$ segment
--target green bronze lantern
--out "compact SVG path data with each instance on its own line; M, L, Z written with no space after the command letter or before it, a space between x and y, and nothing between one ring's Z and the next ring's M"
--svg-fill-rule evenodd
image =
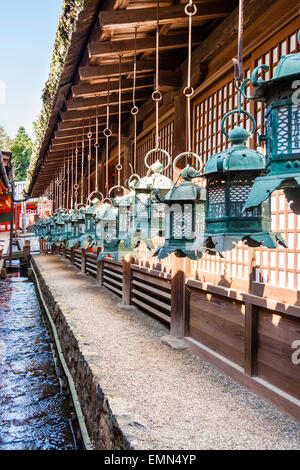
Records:
M83 208L80 209L76 208L77 209L73 209L70 211L71 229L71 235L69 239L68 238L67 246L71 248L74 247L79 246L81 236L84 234L85 228L85 222Z
M135 257L136 253L132 251L133 249L131 234L131 229L133 217L132 205L134 195L132 191L131 193L112 199L110 205L98 222L98 236L101 241L101 246L103 247L103 251L98 256L97 261L101 261L104 257L109 255L113 260L121 260L127 253L131 253ZM121 189L125 192L126 191L124 187L118 185L111 188L108 194L108 199L113 189Z
M66 214L65 209L59 209L56 215L55 214L56 233L52 240L54 242L56 246L60 246L64 244L65 236L66 216Z
M71 218L71 214L68 212L67 211L64 215L64 222L65 222L64 226L64 230L62 236L61 234L61 239L64 244L66 244L69 239L72 235L72 229Z
M50 246L54 244L55 244L56 234L56 223L55 218L56 220L56 214L52 214L52 215L49 219L49 233L47 239Z
M103 195L98 191L93 191L89 196L87 200L87 205L84 212L85 228L83 235L81 235L79 242L81 247L85 249L92 246L96 244L97 240L96 237L96 233L95 218L98 212L103 213L100 209L103 203ZM95 195L100 196L100 198L96 198Z
M228 113L223 118L221 124L222 131L233 145L226 150L210 157L204 169L204 174L207 184L207 199L205 245L209 252L214 253L233 249L236 243L242 240L249 246L255 247L261 245L270 248L276 248L278 241L281 245L287 246L280 233L271 233L271 218L270 199L266 200L253 210L245 213L243 209L256 177L264 173L265 169L265 157L260 153L247 147L245 143L255 130L256 124L252 114L239 108ZM224 128L224 122L233 113L244 114L251 119L253 126L251 134L237 125L228 135Z
M165 224L165 214L164 205L156 198L155 193L158 192L158 196L162 198L172 189L173 183L170 179L162 174L170 165L171 161L171 157L167 151L162 149L152 149L145 155L145 164L148 169L146 176L141 178L137 175L132 175L129 180L129 187L134 191L133 206L134 217L131 232L131 237L136 248L141 241L144 241L148 249L153 249L154 245L151 239L157 236L164 236ZM164 167L162 163L158 160L151 165L148 164L148 157L155 152L161 152L167 157L167 165Z
M291 208L296 214L300 214L300 134L299 130L300 124L300 52L282 56L277 66L274 77L270 80L266 81L257 78L260 69L268 70L270 66L264 65L258 66L253 72L251 80L255 91L251 98L266 103L265 122L265 135L260 136L260 140L266 142L266 175L258 177L255 181L245 207L247 211L256 207L269 197L277 189L283 189L287 199L291 204ZM297 38L300 43L300 31Z
M192 180L199 177L200 173L192 166L188 165L178 174L176 167L177 161L184 156L193 157L199 162L201 167L202 163L199 156L191 152L184 152L176 157L173 163L173 169L185 182L175 185L167 194L165 198L161 198L158 190L156 195L166 208L165 213L165 242L163 246L159 246L153 255L160 259L164 258L173 253L178 257L187 257L195 260L203 255L202 246L194 248L194 244L196 239L196 235L203 238L205 227L205 215L206 189L198 185L194 184Z

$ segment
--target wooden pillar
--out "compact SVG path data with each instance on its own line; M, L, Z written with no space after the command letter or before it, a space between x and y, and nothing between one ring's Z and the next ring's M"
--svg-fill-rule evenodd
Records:
M123 259L123 269L122 273L123 281L122 279L123 284L122 289L122 304L127 306L131 305L131 283L132 279L131 264L133 264L135 259L132 255L128 254L126 254Z
M84 274L85 274L86 268L86 251L83 247L81 250L81 273Z

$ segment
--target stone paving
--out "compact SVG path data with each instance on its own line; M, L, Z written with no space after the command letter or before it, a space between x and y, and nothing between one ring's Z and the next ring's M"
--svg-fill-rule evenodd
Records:
M59 256L45 255L35 257L35 262L43 278L79 343L83 356L88 362L95 380L97 380L120 424L126 425L132 447L138 449L300 449L300 424L283 414L263 399L249 391L186 349L174 349L164 340L169 331L163 324L138 310L124 310L117 305L120 301L119 297L104 288L98 287L92 278L82 274Z

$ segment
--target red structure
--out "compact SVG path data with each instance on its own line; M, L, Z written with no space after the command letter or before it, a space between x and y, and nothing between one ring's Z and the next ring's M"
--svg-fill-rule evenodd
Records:
M11 174L12 170L11 159L11 152L0 151L0 231L5 231L9 230L10 224L11 199L7 193L9 188L9 181Z

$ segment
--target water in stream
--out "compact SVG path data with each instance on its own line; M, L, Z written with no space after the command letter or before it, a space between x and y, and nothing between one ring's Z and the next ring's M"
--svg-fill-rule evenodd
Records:
M34 284L26 278L9 275L6 280L0 281L0 450L27 450L74 449L73 433L70 423L69 399L61 391L56 372L47 330L44 324L35 290Z

